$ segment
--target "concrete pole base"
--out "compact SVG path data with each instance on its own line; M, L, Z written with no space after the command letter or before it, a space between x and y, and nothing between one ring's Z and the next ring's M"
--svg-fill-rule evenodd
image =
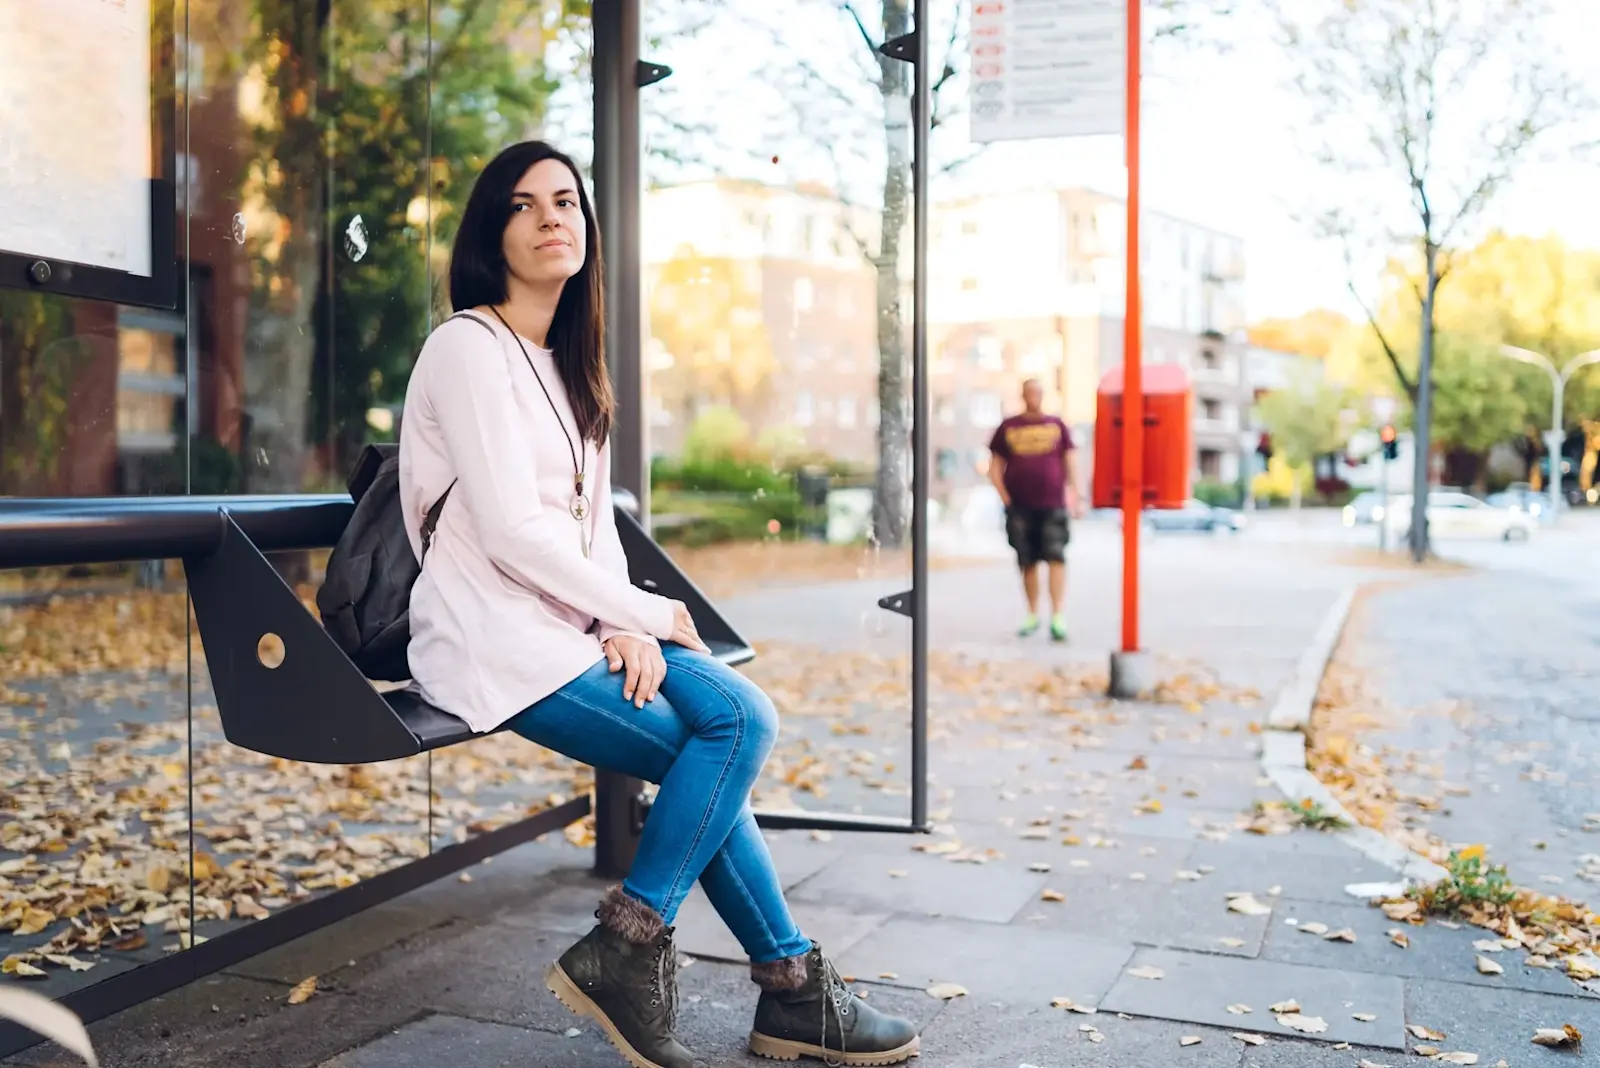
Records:
M1116 699L1133 699L1153 691L1159 681L1154 656L1145 651L1119 652L1111 653L1109 696Z

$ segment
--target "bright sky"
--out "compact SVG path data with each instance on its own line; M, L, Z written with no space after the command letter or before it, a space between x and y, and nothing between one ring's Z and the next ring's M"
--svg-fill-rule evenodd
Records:
M1146 206L1243 236L1247 243L1246 307L1250 319L1296 314L1319 305L1359 314L1347 291L1345 266L1337 246L1315 240L1294 216L1307 199L1300 193L1322 177L1295 140L1301 103L1282 88L1283 57L1256 27L1240 24L1245 36L1227 55L1165 55L1168 70L1147 70L1143 174ZM1555 159L1526 167L1498 198L1484 222L1535 235L1558 231L1569 243L1600 248L1600 158L1583 161ZM1126 186L1120 138L1086 138L1067 141L1007 143L993 146L962 183L974 185L1049 180L1121 193ZM1600 1L1553 0L1560 24L1551 27L1551 39L1569 45L1573 70L1586 71L1595 96L1600 99L1600 73L1582 48L1600 41ZM1600 114L1585 121L1588 140L1600 139Z
M672 182L722 172L780 184L815 180L869 203L883 183L882 101L872 88L861 34L833 0L763 0L760 9L733 4L709 20L695 15L704 0L659 0L647 25L649 57L675 67L673 77L647 91L647 177ZM1154 46L1146 51L1144 186L1146 207L1244 237L1247 244L1246 310L1250 319L1295 315L1320 305L1360 314L1346 288L1346 272L1339 246L1317 240L1296 216L1321 203L1311 190L1346 181L1313 164L1298 133L1305 105L1285 86L1288 59L1272 41L1259 2L1247 0L1219 27L1233 45L1227 53ZM1526 164L1481 223L1529 234L1558 233L1571 244L1600 249L1600 154L1578 161L1552 142L1545 161ZM992 144L971 164L935 184L935 195L1023 186L1086 186L1119 195L1125 188L1121 139L1098 137ZM1566 48L1568 69L1585 72L1593 98L1600 101L1600 69L1582 49L1600 41L1600 0L1548 0L1557 12L1548 33L1553 48ZM966 154L964 121L960 117L936 133L935 162ZM941 60L955 0L935 0L935 62ZM1568 139L1600 143L1600 112L1574 125ZM1470 127L1495 101L1477 109L1465 99L1449 110ZM587 98L575 93L565 109L586 124ZM1361 283L1369 294L1382 259L1363 265ZM692 162L680 167L663 158L663 150L678 150ZM882 8L872 0L857 0L857 9L869 14ZM697 24L692 33L674 32L679 25ZM964 94L964 78L946 88ZM1479 77L1491 95L1497 83Z

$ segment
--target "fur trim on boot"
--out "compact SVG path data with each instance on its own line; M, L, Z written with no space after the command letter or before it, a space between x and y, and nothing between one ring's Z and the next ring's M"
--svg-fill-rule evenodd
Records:
M763 991L797 991L804 985L808 975L806 954L767 962L752 962L750 970L752 979Z
M664 920L654 909L624 892L620 884L608 888L602 898L596 915L601 925L627 941L637 945L649 945L659 939L665 929Z

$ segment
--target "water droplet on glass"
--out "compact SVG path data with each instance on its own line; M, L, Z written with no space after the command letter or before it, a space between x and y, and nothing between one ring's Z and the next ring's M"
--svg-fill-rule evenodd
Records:
M247 230L246 222L242 213L235 213L232 218L231 227L231 234L235 242L241 245L245 242Z
M358 262L364 257L369 248L367 231L361 215L357 214L350 219L344 230L344 250L347 257L353 262Z

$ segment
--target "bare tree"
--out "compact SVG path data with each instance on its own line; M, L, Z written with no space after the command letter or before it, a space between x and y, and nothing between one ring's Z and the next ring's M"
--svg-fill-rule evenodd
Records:
M1319 233L1340 240L1350 267L1349 288L1364 310L1401 386L1413 403L1416 460L1411 549L1419 563L1427 553L1426 511L1437 289L1451 267L1449 249L1459 244L1534 149L1572 115L1578 96L1577 83L1561 66L1547 34L1549 7L1539 0L1279 0L1279 31L1294 66L1293 85L1310 106L1316 160L1338 177L1338 202L1320 213ZM1397 250L1420 260L1421 282L1412 284L1421 315L1417 366L1411 375L1391 339L1378 326L1376 301L1362 298L1356 278L1355 252L1362 247L1392 255Z
M875 270L877 305L878 392L877 463L872 533L878 545L890 549L902 546L910 531L912 502L908 487L911 464L911 432L909 335L902 262L911 208L913 64L890 54L885 45L912 32L911 0L870 0L873 11L857 0L834 0L841 15L851 22L863 48L857 68L881 103L882 179L880 199L871 206L877 231L869 236L850 227L852 236ZM958 1L950 19L948 35L929 49L939 69L930 73L931 125L935 128L948 121L955 109L948 91L957 75L967 5ZM840 100L856 97L851 88L836 86L808 64L801 69L814 88ZM941 170L952 170L973 157L970 153L944 163ZM855 206L847 203L842 217L849 228Z

